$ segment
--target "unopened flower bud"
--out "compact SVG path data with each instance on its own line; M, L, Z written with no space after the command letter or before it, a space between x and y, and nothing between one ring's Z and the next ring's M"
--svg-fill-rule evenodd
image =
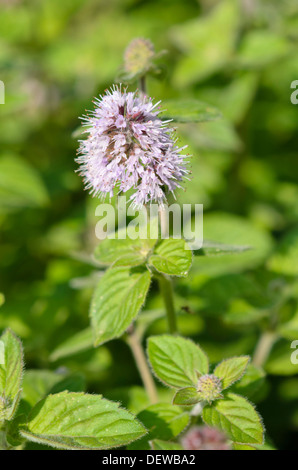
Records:
M222 391L222 384L221 379L216 376L212 374L208 374L200 377L197 386L197 391L199 395L200 400L205 401L209 403L222 397L221 393Z
M124 57L124 67L126 72L133 75L141 74L149 69L151 65L151 59L154 57L155 53L154 47L150 40L142 38L136 38L129 44L125 52Z

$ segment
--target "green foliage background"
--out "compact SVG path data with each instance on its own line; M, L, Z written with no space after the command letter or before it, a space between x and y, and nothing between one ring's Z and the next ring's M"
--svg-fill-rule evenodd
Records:
M273 325L279 337L265 366L268 376L258 375L250 388L240 383L241 392L257 403L270 437L278 448L294 449L298 433L298 367L290 364L291 341L298 338L298 205L298 180L297 147L298 108L291 104L291 82L298 79L297 45L298 41L298 2L294 0L182 0L112 0L108 2L101 0L0 0L0 78L6 85L6 104L1 106L0 160L1 290L6 298L0 312L0 329L10 326L23 339L27 365L32 371L24 387L25 399L34 383L34 369L50 370L40 387L47 381L49 390L68 373L72 373L78 389L102 393L108 398L121 400L124 406L137 413L147 404L129 349L120 339L96 349L87 349L75 355L51 354L61 343L87 327L90 298L100 274L89 261L97 242L94 234L96 202L85 193L74 162L77 142L73 135L79 124L78 117L92 107L91 100L114 82L120 68L125 47L135 37L149 37L157 49L169 51L160 60L161 74L148 79L148 93L157 99L198 99L220 108L224 119L208 123L179 124L180 143L188 142L192 156L192 179L178 195L178 203L204 203L205 238L218 242L253 246L252 250L239 254L196 258L189 278L176 281L180 331L201 343L213 363L235 354L252 354L261 331ZM147 330L148 335L166 332L166 324L159 314L162 304L154 285L142 316L151 315L156 319Z

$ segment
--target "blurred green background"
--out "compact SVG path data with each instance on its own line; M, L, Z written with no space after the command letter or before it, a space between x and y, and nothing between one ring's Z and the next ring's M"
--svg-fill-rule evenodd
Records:
M134 37L150 37L157 50L168 51L159 61L161 74L148 78L148 93L158 100L177 98L198 99L220 108L224 119L213 122L178 125L182 143L188 143L192 157L192 179L178 195L179 203L203 203L205 238L224 243L252 245L254 249L243 254L214 257L196 257L190 278L176 283L180 330L200 342L214 362L234 354L253 354L260 332L274 327L277 341L264 367L268 376L252 368L253 387L240 386L257 403L270 437L279 449L297 449L298 425L298 366L291 365L291 341L298 338L298 172L297 157L298 135L298 109L290 101L292 81L298 80L298 0L109 0L0 0L0 78L6 85L6 102L1 107L0 159L1 291L6 299L0 310L0 329L10 326L24 341L28 368L52 370L43 377L28 374L26 392L55 384L55 375L76 373L77 385L119 399L132 410L139 410L146 402L128 347L121 341L112 342L96 350L88 349L78 354L50 355L58 345L88 326L89 303L98 273L88 261L96 243L94 234L96 202L84 190L74 160L78 144L73 135L79 124L78 117L92 107L92 99L112 84L119 73L125 48ZM161 303L154 285L146 308L157 318ZM147 330L148 334L165 332L165 321L156 319Z

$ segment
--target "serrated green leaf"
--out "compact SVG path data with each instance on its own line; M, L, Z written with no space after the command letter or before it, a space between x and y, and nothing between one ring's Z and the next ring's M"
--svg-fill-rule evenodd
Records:
M148 356L154 372L157 377L164 383L170 387L177 388L182 388L195 385L198 381L197 372L203 375L208 373L209 366L207 357L200 347L190 340L178 337L174 337L167 335L148 338Z
M137 417L143 424L150 433L142 440L132 443L129 448L135 450L139 449L150 448L149 441L156 439L169 440L176 437L188 426L190 418L189 419L189 414L182 410L180 407L162 403L158 403L150 406L140 412Z
M162 112L161 116L163 120L171 119L175 122L187 123L188 122L205 122L219 119L223 116L220 111L214 107L198 100L192 99L185 99L183 100L168 100L163 102L163 108L166 110Z
M137 415L138 419L143 423L145 427L149 430L151 438L171 439L179 435L189 423L189 415L179 407L164 403L160 403L153 405L151 405Z
M192 253L190 249L187 249L187 245L185 241L181 239L166 239L159 244L155 250L153 255L149 259L149 265L153 266L157 271L166 274L174 276L186 276L191 266L192 262Z
M249 444L263 444L263 426L260 417L252 405L244 398L229 392L224 399L216 401L213 405L204 407L203 412L203 419L206 424L212 427L215 427L227 434L230 439L236 443Z
M150 441L151 448L154 450L183 450L183 448L181 444L174 442L165 441L157 439L153 439L155 440Z
M148 255L153 248L156 242L154 239L140 239L132 240L128 238L122 239L113 239L105 238L97 247L94 254L96 260L103 265L110 265L115 263L119 266L137 266L142 264L145 262Z
M241 379L245 372L247 367L250 360L249 356L244 356L240 357L236 357L225 360L218 364L214 371L214 375L222 379L222 384L223 390L231 386L232 384Z
M93 348L93 333L91 327L81 331L65 341L56 348L52 353L50 357L50 361L56 361L62 358L64 358L84 351Z
M90 313L95 342L95 347L112 339L120 337L125 331L136 317L145 301L150 284L151 278L149 271L141 272L133 272L127 268L121 267L111 267L100 280L95 292L92 300Z
M27 425L21 432L22 436L31 441L45 444L61 449L107 449L125 445L145 435L147 430L135 418L131 413L119 407L119 404L107 400L98 395L91 395L80 393L73 393L63 392L55 395L50 395L36 405L31 412Z
M173 404L183 406L189 406L194 405L200 401L199 395L195 387L186 387L177 391L173 399Z
M7 329L3 334L0 339L3 345L4 351L4 363L0 365L0 421L5 419L8 420L12 419L18 405L20 397L23 371L24 364L23 359L23 350L21 342L14 334L11 330Z

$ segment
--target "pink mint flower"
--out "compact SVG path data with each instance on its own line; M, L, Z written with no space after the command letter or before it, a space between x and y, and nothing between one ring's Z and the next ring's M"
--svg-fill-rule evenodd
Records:
M205 426L194 426L188 430L186 434L181 438L182 447L186 450L232 450L225 435L216 429Z
M187 156L180 153L187 147L178 147L173 136L173 129L166 127L170 121L163 122L158 116L160 112L157 108L160 102L153 104L152 100L135 92L122 91L121 87L115 86L104 95L95 100L95 108L90 115L82 117L88 138L80 141L79 155L77 161L80 165L79 171L84 180L86 188L94 196L103 198L107 195L112 195L115 187L120 192L125 192L131 189L135 190L130 199L134 206L139 207L145 204L156 202L162 207L165 203L167 190L173 193L176 188L181 187L180 183L188 173L187 166Z

